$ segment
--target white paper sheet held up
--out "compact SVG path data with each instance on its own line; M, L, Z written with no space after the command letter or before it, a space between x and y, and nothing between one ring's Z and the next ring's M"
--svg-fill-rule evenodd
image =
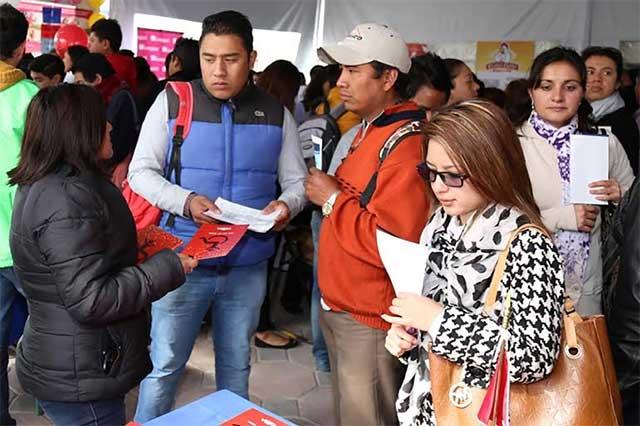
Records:
M314 159L315 163L315 167L322 170L323 166L322 161L323 163L323 139L315 135L311 135L311 140L313 145Z
M423 284L428 253L426 247L406 240L401 239L378 229L376 235L379 253L386 270L391 280L396 294L401 292L418 294L422 294Z
M231 202L220 197L215 200L216 205L222 213L218 214L210 210L205 211L203 214L223 222L240 225L248 224L251 231L262 233L269 231L274 225L277 218L280 213L279 209L268 215L263 214L260 210L255 209Z
M608 147L608 137L597 135L570 135L571 156L570 159L570 201L574 204L607 204L607 202L597 200L594 195L590 194L588 185L595 181L608 179L608 166L609 162Z

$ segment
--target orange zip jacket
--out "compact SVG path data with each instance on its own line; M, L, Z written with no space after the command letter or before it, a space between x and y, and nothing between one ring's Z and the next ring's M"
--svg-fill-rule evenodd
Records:
M422 161L422 135L408 136L392 151L382 164L379 170L376 189L366 208L361 208L359 202L360 196L378 166L380 150L386 141L398 128L415 119L420 110L414 103L403 103L389 108L370 124L362 139L361 130L354 140L351 150L335 173L342 191L336 200L332 212L323 222L319 239L318 278L323 300L332 310L349 312L354 319L370 327L385 330L390 326L379 316L383 313L390 313L388 309L395 294L392 285L379 256L375 234L378 227L403 239L417 242L428 219L430 202L426 194L425 183L416 171L417 164Z

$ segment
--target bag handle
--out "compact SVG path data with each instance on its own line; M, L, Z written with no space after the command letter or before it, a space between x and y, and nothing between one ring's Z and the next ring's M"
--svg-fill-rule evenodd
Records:
M534 224L525 224L517 229L512 235L508 243L499 256L488 292L484 307L484 312L488 314L496 302L498 290L505 270L507 258L513 241L520 233L528 229L535 229L550 238L548 232L539 226ZM583 321L574 308L574 304L570 297L566 295L563 315L564 327L564 331L566 340L565 353L568 357L579 357L581 353L581 348L577 341L575 325Z

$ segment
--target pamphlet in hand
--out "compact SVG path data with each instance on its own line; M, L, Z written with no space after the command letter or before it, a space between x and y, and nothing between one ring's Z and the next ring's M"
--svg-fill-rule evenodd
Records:
M277 210L267 215L263 214L262 211L231 202L220 197L214 201L221 213L216 213L210 210L205 211L203 214L222 222L239 225L248 225L248 229L254 232L265 233L270 230L274 226L277 219L281 212Z
M396 294L405 293L422 294L428 253L427 247L396 237L379 229L377 229L376 234L378 249L383 264L390 278Z
M252 408L243 412L229 420L221 424L221 426L287 426L287 424L266 413L254 408Z
M149 225L143 229L138 231L137 236L138 254L137 259L137 263L143 262L150 257L164 249L174 250L184 243L182 240L169 233L164 231L157 226L153 225Z
M599 135L582 135L572 134L570 137L570 144L571 148L570 157L570 199L572 204L596 204L605 205L609 202L597 200L594 195L589 192L589 184L596 181L608 179L608 167L609 163L608 142L608 137Z
M202 260L227 256L238 243L247 231L248 225L212 224L203 224L196 233L181 253L187 255L197 260Z

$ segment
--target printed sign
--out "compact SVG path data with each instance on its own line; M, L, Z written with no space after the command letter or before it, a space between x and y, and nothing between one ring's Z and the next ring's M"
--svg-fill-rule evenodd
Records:
M160 79L165 79L165 60L168 54L174 50L175 43L178 38L182 37L183 33L168 31L142 28L138 28L138 38L137 55L145 58L148 62L153 73Z

